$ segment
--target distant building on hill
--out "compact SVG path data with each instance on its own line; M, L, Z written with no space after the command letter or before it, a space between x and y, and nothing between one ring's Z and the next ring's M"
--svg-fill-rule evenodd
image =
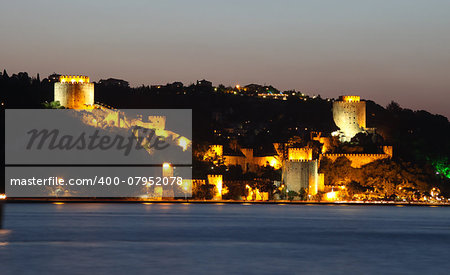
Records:
M49 75L47 79L48 79L48 81L53 83L58 82L59 82L61 75L56 73L52 73L54 74Z
M203 79L204 80L197 80L197 82L196 86L199 87L207 88L211 89L212 87L212 82L211 82L207 80Z
M101 79L99 82L100 85L108 86L123 87L129 88L129 82L128 82L124 80L112 78L109 78L105 80Z

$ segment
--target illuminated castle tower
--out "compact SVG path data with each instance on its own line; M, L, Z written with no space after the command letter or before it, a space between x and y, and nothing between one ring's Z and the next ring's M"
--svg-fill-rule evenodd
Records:
M319 191L323 191L324 188L323 183L323 174L318 174L318 160L298 160L294 161L287 161L283 164L282 171L282 180L285 185L289 191L294 191L299 193L302 188L306 191L311 195L315 195Z
M364 101L360 101L360 96L341 96L338 101L333 102L333 118L336 124L340 129L342 141L350 141L352 137L361 132L366 128L366 105Z
M215 186L215 189L216 191L213 197L213 200L222 200L223 179L223 176L221 175L207 175L208 180L208 184Z
M55 83L54 90L54 101L59 101L61 106L72 109L86 109L87 105L94 105L94 84L90 82L89 77L85 76L70 76L66 75L64 76L60 76L59 81Z

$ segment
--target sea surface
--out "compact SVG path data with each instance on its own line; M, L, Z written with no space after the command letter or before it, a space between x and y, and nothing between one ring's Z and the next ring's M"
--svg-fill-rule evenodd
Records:
M62 205L46 203L14 203L5 205L3 227L0 233L0 274L178 274L182 273L197 274L411 274L450 274L450 207L421 207L321 205L254 205L232 204L134 204L67 203Z

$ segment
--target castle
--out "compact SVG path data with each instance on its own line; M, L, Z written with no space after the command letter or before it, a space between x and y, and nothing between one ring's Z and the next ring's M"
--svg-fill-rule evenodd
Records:
M270 166L277 170L281 168L282 180L280 184L287 192L292 191L299 193L303 190L310 196L327 191L327 186L334 184L324 182L324 174L319 173L320 162L325 158L335 161L340 157L345 157L349 159L352 167L358 168L377 160L393 158L393 150L391 146L383 146L379 149L382 153L371 154L363 153L329 153L332 146L332 137L324 136L319 132L311 132L311 140L319 142L322 146L319 152L314 151L309 145L302 147L281 143L272 143L273 149L269 152L259 152L251 148L240 147L226 148L220 144L211 145L203 157L204 160L210 159L223 161L224 166L240 166L243 172L257 172L260 167ZM94 104L94 87L87 76L61 76L55 86L55 101L59 101L62 106L73 109L89 110L81 119L86 123L98 127L112 127L127 128L133 126L138 126L144 128L155 128L185 150L192 145L191 141L172 132L165 130L166 118L162 116L153 116L132 118L120 111L100 104ZM333 120L340 130L331 134L338 137L341 142L348 142L359 133L369 132L366 126L366 103L357 96L341 96L332 106ZM208 175L207 179L210 185L214 185L216 190L214 200L221 200L224 187L223 175ZM268 198L268 195L263 195L257 189L253 190L248 186L249 192L261 198Z
M334 198L336 193L333 189L333 183L324 183L324 175L318 172L321 159L327 158L334 162L340 157L346 157L354 168L360 168L365 165L378 160L385 159L389 159L393 157L393 150L392 146L381 146L379 150L383 153L366 154L368 153L329 153L331 147L333 137L322 136L321 132L311 132L311 140L319 142L322 146L320 152L314 156L312 147L292 147L287 144L273 143L274 153L267 155L254 155L253 148L237 148L231 152L225 152L223 145L211 145L204 156L204 159L218 157L222 158L225 166L236 165L241 166L244 172L251 171L256 171L258 167L265 166L271 166L276 169L282 168L282 185L286 188L286 192L293 191L299 193L303 188L309 196L313 196L321 192L331 191L334 196L327 196L330 200ZM332 136L337 136L341 142L348 142L358 133L368 132L366 125L366 106L365 102L361 100L359 96L341 96L338 100L333 103L332 111L335 124L339 127L339 131L332 133Z
M68 109L74 109L78 111L80 118L85 124L100 128L111 127L124 128L128 129L132 127L138 127L146 129L155 129L157 135L164 137L178 146L184 151L188 150L192 144L191 140L185 137L166 129L166 117L156 115L143 118L141 114L136 117L129 116L123 112L105 104L98 103L94 103L94 83L91 83L89 77L80 75L60 75L59 82L55 82L54 87L54 101L60 102L60 105Z
M337 133L339 136L341 141L349 141L357 134L364 131L366 127L366 105L364 101L361 101L359 96L341 96L338 101L333 102L333 117L335 124L339 127L340 131Z
M90 83L89 77L85 76L75 75L77 76L64 75L59 77L59 82L54 83L54 101L59 101L60 105L67 108L74 109L85 109L89 106L94 106L94 83Z

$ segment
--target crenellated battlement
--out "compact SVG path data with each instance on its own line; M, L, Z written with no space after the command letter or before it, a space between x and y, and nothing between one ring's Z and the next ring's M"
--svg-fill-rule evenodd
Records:
M340 153L336 154L324 154L320 155L320 158L326 157L330 159L334 162L335 161L340 157L345 157L351 161L351 166L355 168L360 168L365 165L378 160L385 159L389 159L393 157L391 156L393 155L384 153L385 154L366 154L348 153L350 154L343 153Z
M90 79L88 76L78 75L63 75L59 77L59 81L60 83L79 84L86 83L90 83Z
M219 157L223 156L223 146L221 145L210 145L208 150L205 154L204 159L209 158L215 157L215 155L219 156Z
M390 156L387 154L374 154L364 153L360 154L356 153L325 153L327 154L322 154L322 156L331 157L339 157L346 156L344 157L351 156L368 157L385 156Z
M383 152L391 157L393 156L393 146L382 146L382 148Z
M333 105L348 106L346 107L351 108L351 106L355 106L351 104L348 103L362 103L365 101L335 101L334 100Z
M148 119L151 120L151 119L158 120L164 119L164 121L166 117L165 116L155 115L151 115L153 116L148 116Z
M340 96L339 99L340 100L344 102L360 102L360 96L348 95L344 95L346 96Z
M289 162L306 162L304 163L308 162L312 162L315 160L300 159L295 159L293 160L289 160Z
M157 128L161 129L165 129L166 122L166 118L165 116L161 116L158 115L154 116L148 116L148 121L155 125L156 125Z
M305 148L289 148L288 151L288 159L292 161L301 160L312 160L312 149L307 147L303 147Z
M223 177L223 175L218 175L210 174L206 176L209 178L207 179L212 181L217 180L221 180Z

